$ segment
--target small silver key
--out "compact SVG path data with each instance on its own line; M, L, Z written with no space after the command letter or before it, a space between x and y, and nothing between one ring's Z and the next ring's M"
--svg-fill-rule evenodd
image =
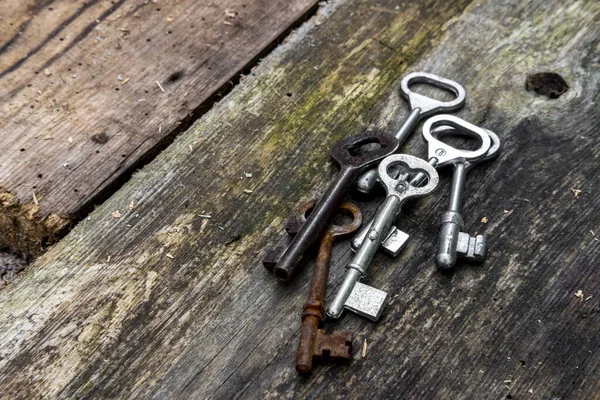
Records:
M352 261L347 267L344 281L327 309L327 315L333 318L339 318L345 308L374 321L378 319L387 300L387 293L358 282L365 276L368 267L381 243L384 238L384 234L388 232L403 202L409 198L423 197L431 193L436 187L439 181L437 171L427 162L416 157L402 154L397 154L385 158L380 164L378 170L379 178L386 188L387 197L374 218L370 229L365 240L356 253ZM412 186L404 174L398 180L389 176L389 168L396 165L402 165L409 169L426 175L427 183L423 186L418 187Z
M431 118L426 121L423 128L423 136L428 144L429 162L433 167L439 167L462 161L473 163L480 159L485 158L492 147L492 135L497 138L494 133L478 127L452 115L439 115ZM382 251L395 258L402 251L408 240L408 235L392 225L382 242ZM476 138L480 143L480 147L474 151L457 149L439 140L437 136L450 132ZM351 242L352 249L356 251L361 245L369 231L371 225L371 221L364 225ZM424 174L416 174L410 181L411 185L418 186L425 180Z
M484 260L487 252L487 239L485 235L470 236L468 233L462 232L464 222L461 213L463 192L465 187L466 177L467 173L473 166L485 161L495 158L499 152L501 146L498 136L493 132L486 130L491 139L492 144L485 156L481 159L468 161L464 160L454 163L454 170L448 210L441 215L440 222L440 228L436 258L436 263L439 269L448 270L453 268L458 258L460 258L470 261L480 262Z
M411 111L410 115L402 126L395 135L398 140L401 147L421 119L436 114L443 112L451 112L460 109L464 104L466 96L465 89L458 83L448 79L443 78L433 74L422 72L416 72L407 75L401 82L400 94L408 101ZM409 86L416 83L421 83L449 91L456 96L452 101L444 102L417 93L410 90ZM368 193L372 191L378 182L377 168L374 168L361 175L357 182L357 189L364 193Z

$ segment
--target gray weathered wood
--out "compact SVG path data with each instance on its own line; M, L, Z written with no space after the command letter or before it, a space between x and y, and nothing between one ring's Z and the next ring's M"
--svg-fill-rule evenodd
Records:
M1 0L0 5L0 112L4 119L0 131L0 249L5 246L26 256L37 256L44 245L69 228L122 183L134 169L143 164L232 87L232 80L300 20L315 9L318 0L179 1L98 0L76 1L55 0L43 1Z
M600 198L593 191L600 183L597 100L600 78L598 59L600 4L591 0L565 4L557 1L452 3L439 1L398 3L390 1L344 0L333 2L270 55L244 82L65 238L0 294L0 393L7 397L266 398L595 398L600 390L599 281L597 267ZM454 274L440 274L433 266L438 217L446 205L449 177L445 174L438 194L411 205L401 223L412 235L412 242L397 260L377 255L369 275L370 283L391 293L392 301L379 324L348 316L332 326L355 332L355 360L347 366L319 365L310 377L300 379L293 370L300 311L309 278L309 268L288 286L275 281L259 264L264 248L282 235L282 221L300 201L322 192L336 171L326 153L333 142L370 126L394 131L408 112L396 89L402 75L415 70L431 71L464 83L468 94L467 107L458 115L498 133L505 145L499 159L470 172L463 215L468 230L488 233L490 252L484 265L460 265ZM564 77L571 89L555 100L525 90L526 75L537 71L553 71ZM342 279L343 265L351 257L347 246L336 245L329 293ZM425 145L416 133L404 149L411 154L425 155ZM374 208L355 197L368 215ZM364 358L361 354L364 339L368 344Z

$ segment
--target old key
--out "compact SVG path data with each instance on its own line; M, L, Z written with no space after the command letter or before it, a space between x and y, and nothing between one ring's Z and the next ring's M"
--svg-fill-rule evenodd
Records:
M276 264L263 262L265 268L272 270L277 278L283 281L289 281L298 271L298 267L305 254L320 237L328 225L332 215L341 203L346 192L360 174L379 161L397 150L399 142L394 137L381 133L363 133L342 140L335 144L331 151L331 156L342 166L335 181L331 183L326 192L310 214L281 256Z
M411 109L411 113L405 122L395 135L399 142L400 146L404 143L419 121L423 118L443 112L448 112L455 111L462 107L465 101L466 95L465 89L461 85L454 81L437 76L433 74L422 72L416 72L408 75L402 79L401 84L400 93L405 97L409 104ZM456 96L453 100L446 102L440 101L417 93L410 90L409 86L415 83L420 83L425 84L452 92ZM377 168L374 168L364 173L358 180L357 185L358 190L364 193L368 193L372 191L378 180Z
M454 169L448 210L441 215L436 263L439 269L446 270L453 268L458 257L471 261L484 261L487 250L487 240L485 235L471 236L462 230L464 223L461 214L462 199L464 190L467 172L475 165L494 158L498 155L501 146L498 136L489 130L485 130L491 140L492 144L484 157L476 160L463 159L453 164Z
M392 225L403 202L408 199L422 197L431 193L436 187L439 181L437 171L426 161L410 155L399 154L386 157L378 167L379 178L383 183L386 189L387 197L374 218L366 238L347 267L345 278L334 299L327 309L327 315L333 318L339 318L345 308L374 321L378 319L387 300L387 293L363 284L358 281L365 276L366 271L382 241ZM424 186L414 187L407 178L406 174L397 179L389 176L389 168L398 165L403 165L409 170L425 174L427 182Z
M362 216L358 208L350 202L344 202L338 209L352 216L352 222L346 225L336 225L332 222L323 235L312 278L307 300L303 308L302 317L302 325L296 361L296 370L300 373L307 373L311 370L313 359L320 360L326 358L333 361L349 360L351 356L352 333L338 331L328 334L323 329L318 329L318 324L325 319L325 310L324 303L332 248L335 239L345 237L357 230L362 222ZM300 209L301 216L305 215L308 208L304 207Z

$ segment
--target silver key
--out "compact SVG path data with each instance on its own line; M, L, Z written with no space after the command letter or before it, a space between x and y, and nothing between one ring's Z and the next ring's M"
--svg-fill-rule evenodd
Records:
M387 293L357 282L364 277L367 269L381 243L384 238L384 234L388 232L403 202L408 198L421 197L428 195L435 189L439 181L437 171L426 161L410 155L399 154L386 157L380 164L378 170L379 178L386 188L387 197L375 216L371 227L365 240L346 269L346 275L344 281L327 310L327 315L333 318L339 318L344 308L348 309L374 321L378 319L387 300ZM389 168L395 165L404 165L407 169L420 172L426 176L427 182L424 186L418 187L412 186L405 176L396 179L388 175Z
M401 82L401 93L409 103L411 111L410 115L402 126L394 136L398 139L401 147L417 124L422 118L443 112L449 112L458 110L464 105L466 94L465 89L458 83L448 79L443 78L433 74L422 72L417 72L407 75ZM409 85L415 83L423 83L452 92L456 97L454 100L446 102L439 101L417 93L410 90ZM378 182L377 168L374 168L361 175L357 182L357 186L358 190L364 193L370 193Z
M429 163L435 168L462 161L473 163L480 159L487 157L487 152L491 151L492 135L498 138L492 133L451 115L439 115L431 118L426 121L423 128L423 137L428 143ZM382 242L382 250L390 256L395 257L404 249L409 235L392 226ZM473 151L457 149L439 140L436 136L449 131L450 128L454 134L460 134L478 139L481 147ZM352 249L356 251L361 245L369 231L372 221L364 225L351 242ZM425 176L417 173L410 181L411 185L418 186L424 181Z
M496 134L488 130L486 130L492 141L492 145L484 157L480 159L470 161L464 160L454 163L454 170L448 210L441 215L440 224L440 228L436 258L436 263L439 269L446 270L453 269L458 257L471 261L482 261L485 259L487 248L486 244L487 240L485 235L477 235L473 237L462 231L464 223L461 213L462 201L467 172L475 165L488 160L495 158L499 152L500 148L500 140Z

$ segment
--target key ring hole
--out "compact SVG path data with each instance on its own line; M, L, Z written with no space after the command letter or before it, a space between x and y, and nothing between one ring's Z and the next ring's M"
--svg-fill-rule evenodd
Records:
M334 215L332 219L332 225L339 228L342 228L352 224L354 221L354 216L351 211L344 208L339 208L337 212Z
M401 162L393 162L388 165L386 171L387 175L396 182L395 190L400 193L406 191L412 187L420 187L428 185L429 176L424 171L420 170L416 170L408 167ZM412 185L411 180L418 174L422 174L425 176L418 185Z
M477 151L483 144L480 136L476 135L469 131L446 126L444 127L439 127L432 132L432 136L448 146L460 151Z
M417 80L419 79L415 79L408 82L408 87L411 92L416 93L434 100L445 103L450 102L456 99L459 95L458 91L453 87L443 87L431 84L431 83Z
M347 151L350 156L354 158L358 158L363 157L380 150L386 148L385 144L378 141L377 138L372 138L373 140L361 143L348 147Z

